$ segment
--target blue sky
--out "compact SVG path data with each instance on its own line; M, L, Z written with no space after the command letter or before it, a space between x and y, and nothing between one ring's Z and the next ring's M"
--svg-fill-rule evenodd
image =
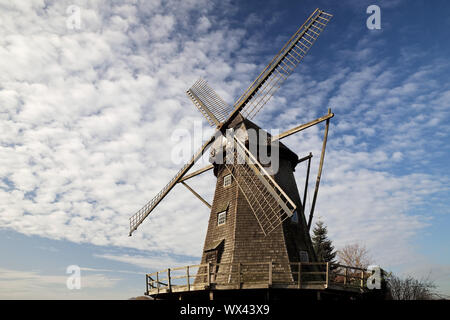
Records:
M180 143L194 147L210 136L211 130L184 93L200 77L204 77L230 105L234 102L315 8L321 8L335 16L296 71L254 120L265 129L285 130L324 115L329 107L336 114L332 120L316 215L327 224L330 237L337 248L353 243L363 243L369 250L374 262L401 275L428 276L435 281L442 293L450 295L449 209L450 189L449 164L450 57L448 1L236 1L84 1L36 1L21 2L0 1L0 242L0 298L126 299L144 293L144 273L199 262L209 211L186 190L177 186L132 237L128 237L128 217L155 195L176 172L182 160L173 158ZM283 140L298 155L320 155L323 124ZM192 180L192 186L208 199L212 197L214 178L210 172ZM70 265L81 266L82 286L81 290L68 290L66 268ZM366 7L375 3L381 7L381 30L368 30ZM67 28L69 5L80 7L80 28ZM295 176L303 182L304 168L299 167ZM319 157L315 157L312 168L315 175ZM202 135L187 135L203 128ZM197 166L208 164L206 156Z

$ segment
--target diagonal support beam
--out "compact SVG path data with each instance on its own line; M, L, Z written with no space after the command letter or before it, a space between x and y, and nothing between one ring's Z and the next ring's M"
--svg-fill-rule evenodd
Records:
M313 157L312 153L310 151L309 155L306 156L298 160L297 163L298 164L304 161L309 160Z
M202 197L194 190L184 182L182 180L181 183L183 185L190 191L200 200L210 209L211 209L211 205Z
M129 219L130 223L130 227L129 236L133 235L132 234L145 219L163 199L172 189L185 174L193 167L196 162L204 153L215 140L218 134L217 130L216 133L206 142L203 145L192 157L190 161L183 166L178 172L166 185L156 196L145 205Z
M287 137L291 135L306 129L327 120L331 119L335 115L332 113L328 113L328 114L322 117L304 124L293 128L282 133L276 136L272 136L272 141L279 140Z
M307 193L309 181L310 170L312 154L311 152L308 156L304 158L308 158L307 171L306 175L304 191L303 200L302 213L304 217L306 205Z
M192 173L185 176L181 179L180 178L179 182L182 182L194 177L201 174L214 168L215 167L211 164L212 165L208 165Z
M319 188L322 171L324 159L327 140L329 125L329 119L327 119L326 122L325 132L324 135L322 148L320 160L318 173L316 181L315 189L312 204L308 222L308 231L310 230L312 222L315 206ZM329 115L332 114L330 109L329 108L328 113Z

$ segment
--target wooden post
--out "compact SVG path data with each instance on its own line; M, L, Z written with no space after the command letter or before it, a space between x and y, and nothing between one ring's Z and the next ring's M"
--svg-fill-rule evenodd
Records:
M348 279L348 268L346 265L345 270L344 286L345 284L346 286Z
M325 283L326 287L327 289L329 285L329 270L330 270L329 266L329 262L326 262L326 285Z
M168 287L170 293L172 291L171 284L171 275L170 268L167 269L168 281Z
M316 202L322 171L324 159L327 140L329 125L329 119L327 119L326 122L325 131L324 135L322 148L320 160L319 167L314 194L309 217L308 226L308 231L310 230ZM331 114L331 109L328 109L328 113Z
M190 279L189 270L189 266L187 266L186 269L187 285L187 290L190 291Z
M309 182L309 178L311 161L312 153L310 153L310 156L308 160L307 171L305 182L304 192L303 199L302 208L302 212L303 216L305 214L305 210L307 197L307 191Z
M159 272L156 273L157 288L157 292L159 295L160 287L159 276Z
M212 165L209 165L192 173L185 176L181 179L178 181L181 182L185 181L187 180L202 173L214 168L214 165L210 164Z
M146 273L146 293L144 294L148 295L149 293L149 285L148 276Z
M363 288L364 288L364 270L361 270L361 280L360 287Z
M298 264L298 287L300 290L301 286L301 269L302 265L300 261Z

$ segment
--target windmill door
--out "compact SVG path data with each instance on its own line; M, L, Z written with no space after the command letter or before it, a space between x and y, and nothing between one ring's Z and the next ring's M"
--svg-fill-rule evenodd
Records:
M210 268L211 276L210 280L214 282L216 280L216 276L219 268L218 264L220 263L221 257L223 251L224 243L224 239L220 239L222 240L212 242L210 246L206 248L205 249L205 262L211 264L211 270Z

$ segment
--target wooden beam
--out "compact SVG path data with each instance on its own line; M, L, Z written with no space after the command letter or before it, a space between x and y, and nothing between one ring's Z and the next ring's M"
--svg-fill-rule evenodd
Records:
M181 179L180 178L179 182L182 182L187 180L193 177L203 173L214 168L215 167L211 164L212 165L208 165L192 173L185 176Z
M298 160L297 163L298 164L306 160L308 160L312 158L313 156L311 152L310 151L309 155L306 156Z
M311 163L312 153L310 153L310 157L308 159L307 172L305 182L304 193L303 197L302 210L302 214L304 218L305 210L306 206L307 192L309 181L310 167Z
M180 182L189 190L199 199L207 206L208 206L209 209L211 209L211 205L196 192L189 186L184 182L182 181Z
M295 127L280 134L276 136L272 137L272 141L279 140L287 137L298 132L320 123L324 121L327 121L333 117L334 117L334 113L330 113L322 117L312 121L299 126Z
M329 120L331 117L326 120L326 124L323 142L321 155L320 160L319 167L314 194L308 223L308 231L310 230L315 207L315 205L318 193L320 182L323 165L324 159L327 140L329 125ZM330 108L328 111L328 115L332 115L331 110Z
M157 195L142 208L131 217L130 218L130 229L129 236L133 235L132 234L153 210L164 198L173 188L177 184L179 180L183 178L186 173L193 167L196 162L204 153L215 140L219 133L217 130L214 135L206 142L203 145L192 157L190 161L186 164L184 166Z

